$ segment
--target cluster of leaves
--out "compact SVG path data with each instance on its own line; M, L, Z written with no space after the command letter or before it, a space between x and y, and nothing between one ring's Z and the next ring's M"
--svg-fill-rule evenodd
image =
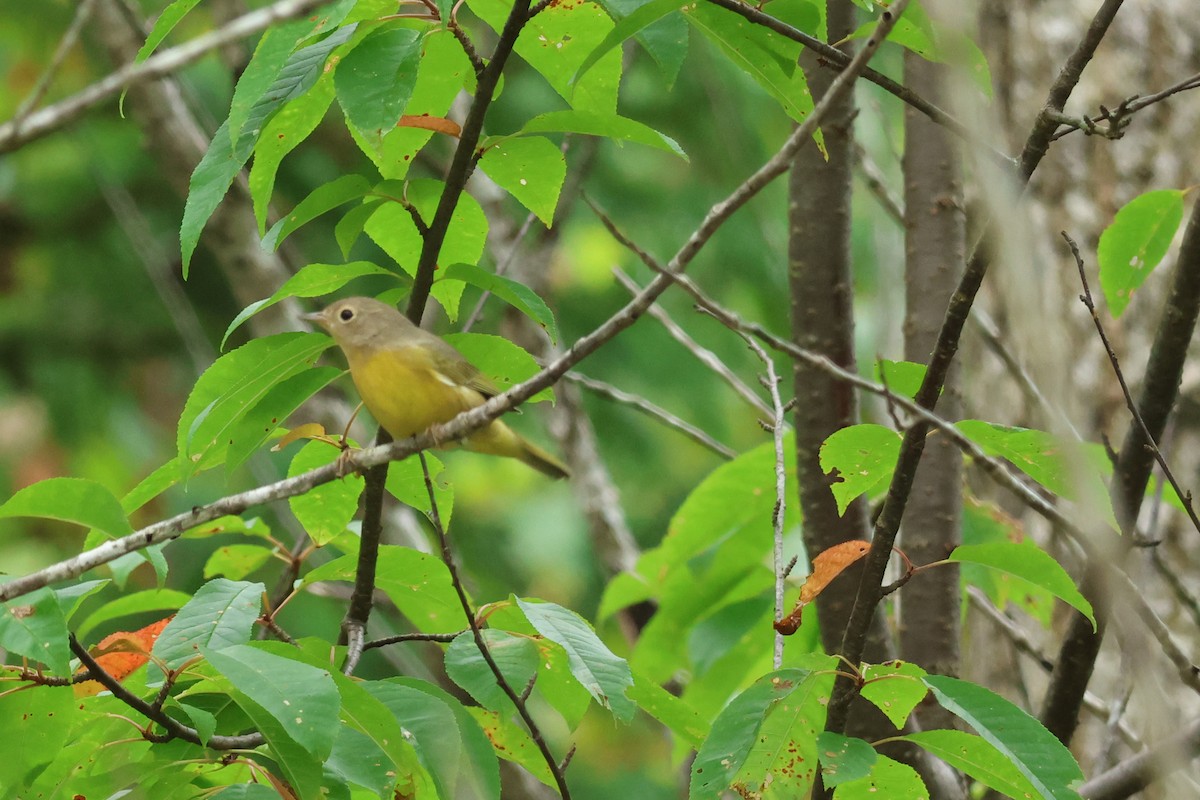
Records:
M553 787L553 773L466 625L450 572L441 560L411 548L384 546L379 555L377 587L420 634L456 634L443 651L445 672L475 703L468 705L431 682L410 678L359 680L340 674L344 650L318 638L286 643L253 641L254 622L272 620L264 584L245 579L288 549L261 520L230 516L189 531L188 538L238 533L245 541L215 550L195 595L163 589L131 593L77 620L82 603L106 581L38 591L11 603L0 619L0 644L63 679L73 675L68 629L81 637L113 619L153 611L175 612L152 643L125 643L150 661L124 681L126 690L192 731L194 741L129 742L128 708L115 696L50 685L5 696L0 711L28 742L0 766L0 784L47 796L61 790L102 797L136 781L143 791L170 797L227 785L222 797L331 796L498 797L499 758L510 759ZM718 797L728 788L764 796L801 796L821 777L839 799L924 796L919 776L864 741L824 732L826 704L841 664L818 651L815 619L802 622L780 670L771 666L773 572L767 568L775 451L766 444L715 470L685 499L661 543L608 585L598 614L601 623L636 602L654 601L657 611L626 658L614 654L580 615L552 603L512 596L483 608L481 638L502 676L574 731L592 706L626 723L641 709L673 732L680 756L694 748L690 797ZM225 339L260 310L289 297L323 297L362 277L383 281L392 302L406 294L446 184L408 176L417 155L436 137L462 133L445 115L459 92L476 90L479 66L452 30L450 3L438 0L427 19L397 18L388 0L337 0L313 17L272 27L263 35L235 90L231 110L194 174L181 230L185 274L203 228L234 179L253 156L249 184L265 245L273 249L317 216L340 211L334 234L346 264L308 264L270 297L248 307L229 323ZM485 136L476 147L477 166L541 221L551 223L567 165L551 134L587 134L683 154L672 139L616 112L623 42L632 38L654 59L669 85L684 61L689 27L754 78L790 118L802 119L812 107L795 42L708 3L550 3L526 23L514 49L570 106L534 116L513 133ZM220 466L231 472L282 432L280 423L341 372L315 363L332 342L320 334L288 333L253 340L221 356L195 383L178 423L176 456L121 499L91 481L61 478L32 485L0 505L0 516L39 516L77 523L90 531L84 547L132 534L129 515L173 485ZM851 670L860 693L899 726L928 694L976 731L929 731L901 736L999 792L1015 797L1070 798L1081 775L1072 755L1027 713L982 687L897 662ZM969 541L949 559L980 568L963 579L983 584L1000 604L1016 599L1043 619L1054 597L1090 616L1090 607L1060 566L983 504L968 509ZM558 338L557 322L544 301L524 285L481 267L489 222L478 202L463 194L454 207L431 295L454 321L466 285L493 293ZM1048 434L971 420L957 426L988 455L1005 459L1050 491L1067 498L1104 493L1104 462L1092 448L1061 442ZM1115 314L1160 258L1181 218L1182 192L1158 192L1130 203L1101 242L1102 284ZM266 213L281 160L312 133L336 99L351 135L378 174L344 175L317 188L269 230ZM292 511L326 561L303 567L295 591L326 581L354 581L359 542L351 527L363 481L353 475L290 499ZM841 509L859 495L878 496L894 469L900 436L880 425L859 425L831 436L821 453ZM530 354L499 337L459 334L453 344L505 388L538 370ZM436 480L430 493L416 460L392 465L386 488L397 499L450 524L454 490ZM896 32L901 45L943 61L965 49L945 39L918 8ZM799 30L821 34L822 3L776 0L770 12ZM338 450L318 440L297 449L291 476L331 463ZM215 761L205 748L248 729L262 735L253 750ZM119 583L146 560L165 578L161 544L110 564ZM177 0L162 15L142 54L150 54L197 0ZM499 33L510 10L500 0L470 0L469 11ZM920 365L891 364L886 372L898 392L920 381ZM363 234L390 260L384 265L350 258ZM835 575L816 563L806 603ZM977 50L966 48L972 74L987 76Z

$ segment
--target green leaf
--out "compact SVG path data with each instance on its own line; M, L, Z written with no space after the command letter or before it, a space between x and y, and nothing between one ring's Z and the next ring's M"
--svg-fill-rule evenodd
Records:
M627 695L642 710L662 724L683 742L694 749L699 749L709 731L709 727L694 708L683 699L671 693L634 670L633 675L634 682L627 691Z
M873 747L861 739L846 736L829 731L821 731L817 739L823 784L827 787L832 787L864 777L869 774L876 761L877 755Z
M69 674L70 654L66 618L54 592L47 588L43 588L6 603L0 613L0 646L6 650L46 665L51 673L62 677Z
M362 233L366 222L386 200L380 199L369 199L351 209L336 223L334 234L342 254L343 258L349 258L350 251Z
M228 117L229 134L235 142L241 135L252 111L275 82L287 62L308 24L304 19L269 28L263 33L248 63L237 79Z
M913 362L880 359L875 362L874 376L877 381L887 386L892 393L912 399L917 393L923 381L927 369L925 365Z
M284 158L310 135L325 116L334 96L333 81L327 77L319 80L309 92L289 102L269 120L257 142L248 181L260 235L265 234L270 202L279 166Z
M335 367L328 366L309 369L282 381L270 389L256 405L246 413L234 427L229 436L230 441L226 458L226 472L228 476L263 446L268 441L283 422L320 390L342 375L344 371Z
M553 603L543 602L530 602L517 598L516 602L537 631L566 650L572 674L603 707L610 709L617 718L625 722L632 720L635 707L625 693L634 680L627 661L614 655L602 642L585 620L574 612Z
M257 405L277 384L310 367L319 355L333 344L333 340L323 334L303 333L286 333L256 339L220 357L198 379L187 401L178 426L177 443L182 478L207 467L224 455L229 444L229 434L248 411Z
M81 640L86 640L92 631L99 626L112 620L153 611L164 612L175 612L191 599L191 595L180 591L169 589L151 589L120 596L96 609L79 624L75 634Z
M623 17L618 19L615 26L605 37L587 56L582 62L571 80L572 84L576 83L606 54L640 32L645 28L672 13L679 11L681 4L676 0L650 0ZM673 76L667 82L673 82Z
M933 730L904 735L897 738L912 742L979 782L996 791L1017 798L1035 798L1041 795L1032 784L1004 754L982 737L955 730Z
M833 800L881 800L881 798L903 798L907 800L929 800L930 795L919 775L913 768L879 754L870 774L860 779L841 784L834 791Z
M831 487L840 514L844 514L851 502L857 497L885 486L891 479L899 453L901 438L899 434L881 425L865 423L841 429L827 438L820 450L820 466L827 473L837 472L837 479Z
M1056 605L1053 594L1013 575L970 563L962 563L960 567L961 583L965 586L978 586L998 609L1005 610L1014 605L1046 628L1050 626ZM962 525L962 543L968 545L1010 542L1037 549L1036 543L1027 539L1020 524L998 508L968 496L963 504Z
M83 601L108 585L111 581L107 579L83 581L60 588L52 589L65 616L69 621L79 608Z
M1164 257L1182 220L1184 192L1177 190L1159 190L1145 193L1131 200L1118 211L1113 221L1101 234L1097 250L1101 286L1112 316L1119 318L1129 303L1133 294Z
M409 548L381 545L377 566L377 585L418 630L429 633L445 633L461 629L463 622L463 612L446 567L439 558ZM346 555L321 565L304 576L304 585L324 580L339 580L353 582L356 572L357 556Z
M234 698L252 719L258 721L260 709L270 715L282 728L290 739L298 744L319 762L330 754L337 727L340 697L333 679L328 671L248 645L242 644L219 649L206 647L205 658L237 688ZM243 697L253 701L245 704Z
M323 546L344 532L358 510L359 499L365 482L361 475L351 473L342 478L315 487L303 494L288 498L290 508L309 536L317 546ZM288 478L334 462L342 452L325 442L311 441L298 451L293 458L288 470Z
M351 37L355 26L351 25L340 29L322 41L300 49L293 54L275 81L248 112L243 131L235 138L231 134L228 121L221 125L200 162L191 176L180 234L184 279L188 276L190 261L201 232L242 167L249 158L260 133L270 117L286 103L306 93L322 75L325 62L332 51Z
M633 34L639 43L657 64L665 82L665 88L671 90L688 53L688 24L681 14L658 18L638 30ZM616 21L619 28L625 17L631 16L650 3L645 0L600 0L601 4Z
M528 121L514 136L548 133L571 133L598 136L620 141L627 141L645 145L672 153L687 160L686 154L675 140L635 120L619 116L614 113L606 114L593 111L570 110L543 113ZM496 140L488 140L484 146L493 146Z
M338 100L351 124L378 145L384 135L393 129L405 111L413 92L420 63L422 36L419 31L401 28L380 28L370 33L349 52L338 64L334 79Z
M541 368L528 352L503 337L488 334L456 333L442 337L493 381L502 392L526 380L539 372ZM553 389L547 388L537 393L526 402L533 403L553 398Z
M545 330L554 344L558 342L558 329L553 313L538 294L522 283L489 271L475 265L461 263L452 265L444 271L443 277L460 280L489 292L511 305L537 323Z
M432 684L408 678L394 678L386 681L366 683L367 690L395 713L405 729L415 738L417 751L438 787L441 797L471 800L500 797L500 780L498 764L492 746L478 725L457 700Z
M375 749L370 754L382 753L386 759L383 764L392 774L389 788L398 775L405 792L411 797L420 797L419 791L433 791L432 780L423 769L413 744L404 733L396 714L368 691L365 682L350 679L335 673L334 678L341 697L341 716L349 728L363 735ZM390 790L381 792L379 796L390 796Z
M262 240L263 248L269 251L275 251L292 232L319 216L351 201L362 197L371 191L372 185L366 178L357 174L347 174L326 183L312 191L286 216L278 220ZM336 265L324 265L330 267Z
M972 726L976 732L1000 751L1046 800L1078 800L1078 795L1072 787L1083 780L1082 772L1068 749L1037 720L1007 700L983 687L947 676L929 675L924 680L944 707Z
M552 788L558 787L540 751L525 730L512 722L507 715L477 707L469 707L465 710L473 718L489 739L496 753L504 759L519 765L544 784Z
M577 82L573 81L581 65L613 28L613 23L599 6L591 2L550 4L525 23L515 44L515 52L539 73L572 107L614 112L617 105L617 96L621 73L621 53L615 51L605 54L596 66ZM470 8L499 33L511 9L498 0L476 0Z
M731 788L740 793L761 793L770 785L773 796L805 796L816 779L818 764L817 734L824 728L827 704L834 677L832 673L793 668L775 671L764 676L729 702L713 723L712 730L693 762L689 795L690 800L721 797L725 790ZM828 657L824 657L831 668L834 662Z
M684 17L779 103L787 115L797 122L802 122L813 110L813 99L803 72L796 64L801 46L761 26L748 24L732 12L705 2L684 8Z
M221 345L223 351L230 334L249 318L282 300L292 297L317 297L335 292L354 279L370 275L378 275L397 278L395 273L366 261L356 261L344 264L308 264L292 276L269 298L250 304L237 315L226 329Z
M190 601L183 606L159 636L153 647L153 655L172 669L198 656L202 649L217 650L249 642L252 626L261 613L261 601L266 587L261 583L237 582L219 578L204 584Z
M929 692L922 680L927 672L916 664L897 660L875 665L866 665L863 671L864 682L860 690L860 695L880 709L897 728L901 728L908 717Z
M263 544L233 544L220 547L212 552L204 566L203 577L207 580L220 576L233 580L241 580L261 567L273 558L273 549Z
M1011 574L1047 590L1073 607L1088 619L1096 631L1096 623L1091 604L1079 592L1071 578L1059 563L1038 547L1003 541L1002 543L958 546L949 556L950 561L977 564Z
M135 58L135 63L140 63L150 56L183 18L198 4L200 0L176 0L164 8L158 16L145 42L139 50Z
M485 708L510 713L514 710L510 699L497 684L496 677L480 652L470 631L465 631L452 641L445 653L445 667L447 676L466 691ZM539 655L537 646L531 638L495 629L486 629L481 632L490 654L511 687L518 692L522 691L539 668Z
M0 506L0 518L31 517L54 519L97 529L113 539L130 534L133 530L120 503L113 494L100 484L90 480L78 478L50 478L30 485L20 490Z
M501 187L537 216L546 227L551 227L560 192L566 175L566 159L562 150L544 137L506 139L485 149L478 166Z
M127 514L131 514L170 487L176 484L179 480L180 469L177 461L173 459L157 468L143 479L121 499L121 507Z
M38 686L36 690L8 692L0 700L0 723L5 730L19 731L20 746L9 748L0 763L0 785L10 790L25 788L38 768L50 763L75 738L73 728L80 723L79 701L75 697L71 687ZM14 792L11 797L22 797ZM35 796L31 792L24 797Z
M391 463L385 485L386 491L402 502L421 512L432 520L432 509L420 460L415 457ZM445 479L439 479L445 468L442 462L433 453L426 451L425 456L434 489L434 495L438 508L439 517L444 527L449 527L454 507L454 489Z

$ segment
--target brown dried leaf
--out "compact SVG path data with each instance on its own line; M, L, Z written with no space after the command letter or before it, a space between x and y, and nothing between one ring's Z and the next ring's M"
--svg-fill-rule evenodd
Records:
M863 540L851 540L828 548L813 559L813 572L809 575L801 589L800 596L795 607L791 613L774 624L776 631L784 635L791 635L797 630L801 622L803 608L816 599L827 586L847 568L862 558L870 549L870 542Z

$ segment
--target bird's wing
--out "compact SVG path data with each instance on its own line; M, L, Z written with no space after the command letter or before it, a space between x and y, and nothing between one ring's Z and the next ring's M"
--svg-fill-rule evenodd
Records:
M434 355L434 368L456 384L476 391L486 399L496 396L502 391L488 376L484 374L452 346L440 339L436 339L437 345L431 345Z

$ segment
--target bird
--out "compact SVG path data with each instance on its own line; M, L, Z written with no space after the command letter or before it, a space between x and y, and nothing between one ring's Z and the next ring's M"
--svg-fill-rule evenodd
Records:
M391 305L369 297L349 297L332 303L320 311L302 317L326 330L347 357L350 374L363 403L381 426L397 441L449 421L461 412L479 406L501 391L495 384L453 346L436 335L417 326ZM569 469L557 458L523 437L498 418L465 438L465 448L477 452L514 458L555 479L570 477Z

